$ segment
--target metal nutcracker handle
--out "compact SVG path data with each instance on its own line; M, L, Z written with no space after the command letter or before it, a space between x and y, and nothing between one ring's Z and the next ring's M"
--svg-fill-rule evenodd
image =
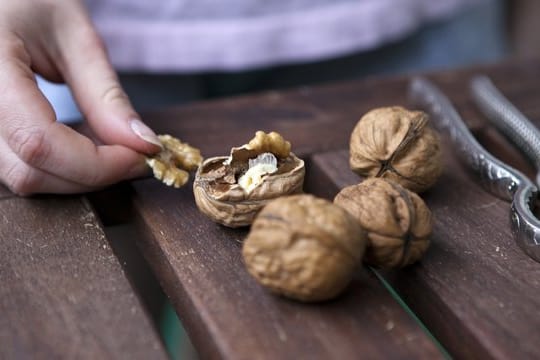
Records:
M540 185L540 150L540 131L507 99L502 94L487 76L475 76L471 82L471 93L476 104L484 114L497 128L501 132L513 142L525 155L537 170L536 185Z
M511 213L512 228L516 241L523 251L536 261L540 262L540 222L531 211L537 196L537 188L525 175L496 158L481 146L473 136L449 100L433 83L423 78L416 78L411 81L409 88L409 95L412 102L427 111L432 116L434 125L442 133L448 133L460 160L472 170L478 176L483 187L491 193L502 199L512 202Z

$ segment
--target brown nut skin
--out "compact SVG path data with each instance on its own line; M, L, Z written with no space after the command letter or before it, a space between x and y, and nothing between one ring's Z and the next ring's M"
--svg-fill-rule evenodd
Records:
M216 157L205 160L196 173L193 188L195 200L199 210L216 222L229 227L240 227L250 225L257 214L268 202L280 196L302 193L305 171L304 162L290 152L287 158L279 160L277 173L266 175L263 182L250 193L245 192L236 181L235 169L223 164L229 157Z
M369 177L381 177L395 182L414 192L422 192L434 185L442 172L441 148L437 133L428 126L428 115L420 111L410 111L402 107L390 107L378 108L370 111L362 117L353 130L350 140L350 165L352 170L362 176Z
M306 302L324 301L335 297L345 289L359 265L366 247L366 236L364 231L355 219L344 210L328 201L305 194L279 198L269 203L259 214L253 224L250 232L243 245L242 254L249 273L260 283L275 293L294 299Z
M361 225L367 232L368 244L364 258L364 262L377 268L399 268L413 263L420 259L426 251L430 242L429 237L432 230L432 219L431 212L419 196L395 183L378 178L369 178L359 184L343 188L334 199L334 203L342 207L355 217Z

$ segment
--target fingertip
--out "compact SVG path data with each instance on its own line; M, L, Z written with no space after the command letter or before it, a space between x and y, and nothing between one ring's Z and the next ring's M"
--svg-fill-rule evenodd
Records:
M139 139L153 146L153 151L157 151L163 147L158 137L153 130L152 130L138 118L132 118L128 123L131 130Z
M135 115L127 111L110 111L106 113L104 112L97 114L92 114L92 117L88 118L90 127L101 143L108 145L122 145L136 152L151 155L160 151L162 146L157 135L145 124Z

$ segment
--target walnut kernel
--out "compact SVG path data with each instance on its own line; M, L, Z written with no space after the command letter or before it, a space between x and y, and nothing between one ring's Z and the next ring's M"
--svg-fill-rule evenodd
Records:
M264 181L264 175L268 174L272 174L278 170L277 163L277 158L271 153L266 152L259 155L254 159L249 159L248 166L248 170L242 175L238 179L238 184L248 193L249 193Z
M147 165L152 169L154 177L159 180L161 180L164 184L178 188L184 185L188 181L189 177L189 173L170 164L170 162L165 162L156 158L147 158L146 161Z
M343 188L334 199L334 203L344 208L357 219L360 224L367 232L368 242L364 262L379 268L389 268L402 267L415 262L420 259L429 246L429 238L432 228L432 218L431 213L421 198L415 193L410 191L395 183L378 178L369 178L359 184Z
M425 191L435 183L442 171L441 150L437 133L428 126L428 115L420 111L410 111L398 106L374 109L363 116L353 130L350 140L350 165L352 170L362 176L369 177L382 177L396 182L410 190L417 192Z
M195 170L201 163L203 159L199 150L186 143L182 143L180 140L169 135L159 135L158 137L162 145L162 150L152 157L146 158L146 163L152 168L154 177L168 185L177 188L185 184L189 178L189 174L187 171Z
M250 225L258 211L269 201L280 196L301 193L303 185L305 170L303 161L290 152L290 143L276 133L265 134L258 131L256 135L249 143L242 146L232 148L230 156L225 156L210 158L203 162L196 174L193 187L195 199L199 210L216 222L231 227L237 227Z
M281 158L285 158L289 155L291 147L290 142L286 141L279 133L275 132L271 132L267 134L262 131L257 131L254 138L250 140L246 147L250 150L254 150L260 153L264 153L266 152L271 153Z
M366 244L365 233L356 220L344 210L328 201L305 194L279 198L272 201L259 213L252 225L251 230L243 245L242 254L249 273L259 282L273 292L295 299L307 302L328 300L336 296L347 286L360 263Z

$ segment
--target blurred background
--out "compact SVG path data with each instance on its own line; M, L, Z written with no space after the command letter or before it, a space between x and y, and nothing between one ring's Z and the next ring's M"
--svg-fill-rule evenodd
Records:
M511 51L510 55L517 57L538 57L540 54L540 43L538 36L540 29L540 1L534 0L507 0L507 11L506 15L507 25L507 32Z
M512 58L540 56L540 41L536 40L540 29L540 0L470 0L470 7L466 4L441 18L419 24L396 38L389 39L371 47L324 59L256 67L241 71L213 71L180 73L157 71L140 71L118 67L123 85L138 111L145 111L166 106L176 105L197 100L251 93L271 89L279 89L373 76L453 68L476 64L497 62ZM51 84L39 78L40 85L55 108L59 119L65 122L80 120L80 115L67 87ZM124 55L115 53L114 43L110 42L109 51L113 60ZM438 4L452 4L460 1L454 0L439 0Z

